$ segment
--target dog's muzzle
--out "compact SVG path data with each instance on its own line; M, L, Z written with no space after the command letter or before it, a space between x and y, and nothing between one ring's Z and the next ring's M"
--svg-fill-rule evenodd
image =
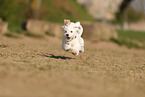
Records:
M66 34L66 39L69 40L70 40L69 34Z
M66 37L68 41L69 39L70 41L70 37Z

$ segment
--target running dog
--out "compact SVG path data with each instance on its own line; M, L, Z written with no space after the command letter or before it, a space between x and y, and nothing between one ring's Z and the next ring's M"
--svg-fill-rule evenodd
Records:
M81 22L75 22L77 23L71 22L69 21L71 20L66 20L65 18L64 23L64 25L62 26L64 34L63 33L62 48L66 51L68 51L73 52L71 53L77 56L79 53L79 52L83 53L84 51L84 41L82 37L81 36L83 32L83 28L80 23Z

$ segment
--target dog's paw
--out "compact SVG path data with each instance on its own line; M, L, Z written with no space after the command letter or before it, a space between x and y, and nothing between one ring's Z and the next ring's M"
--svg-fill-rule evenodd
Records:
M66 52L67 50L67 52L71 50L69 49L65 49Z
M67 51L68 51L72 48L71 47L70 45L65 45L65 46L64 50Z
M77 56L78 54L79 56L79 51L72 50L72 54Z
M70 48L66 48L68 47L64 48L65 51L70 51Z
M80 53L72 52L73 55L78 56L79 54Z

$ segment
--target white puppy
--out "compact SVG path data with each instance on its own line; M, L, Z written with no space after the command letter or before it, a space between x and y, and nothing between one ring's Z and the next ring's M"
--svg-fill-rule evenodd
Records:
M83 32L83 29L81 25L80 26L80 22L75 22L77 23L70 22L70 20L64 20L64 25L62 27L64 32L63 37L62 44L62 48L66 51L68 51L73 52L71 53L77 56L79 53L79 52L83 53L84 51L84 41L82 37L81 36Z

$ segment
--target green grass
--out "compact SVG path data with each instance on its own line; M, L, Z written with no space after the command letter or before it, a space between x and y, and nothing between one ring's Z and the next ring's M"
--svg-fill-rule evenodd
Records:
M125 39L129 40L127 39L132 40L136 40L141 42L145 42L145 32L141 31L125 30L117 30L119 38L120 39Z
M22 7L24 4L20 2L22 1L18 0L0 0L0 16L3 20L8 22L9 23L8 27L10 31L15 32L16 32L20 33L21 29L21 24L24 20L25 18L24 14L24 10L26 7L27 6L23 7Z
M43 36L41 35L36 34L28 32L26 32L25 35L30 37L39 38L43 38Z
M136 43L130 41L124 40L118 40L114 38L111 38L111 42L112 41L116 43L121 46L124 45L128 47L129 48L144 48L140 46Z
M54 34L49 32L48 30L47 32L45 32L46 35L51 36L56 36Z
M90 15L88 13L85 9L76 2L76 0L61 0L61 3L60 0L44 0L42 3L42 13L40 17L40 19L49 21L54 22L63 22L64 19L70 19L72 21L94 21L93 17Z
M137 31L127 30L116 30L118 34L118 39L111 38L111 42L112 41L118 44L119 45L124 45L128 47L129 48L134 48L145 49L145 32L141 31ZM142 45L139 45L140 44Z
M39 17L40 20L44 20L53 22L62 23L64 19L70 19L72 21L94 21L93 17L90 15L88 13L83 7L76 2L76 0L42 0L42 2ZM34 17L32 14L32 12L29 7L30 7L30 3L24 0L0 0L0 16L3 20L9 22L8 29L13 32L22 33L22 29L21 27L22 23L31 18L35 18Z
M21 38L21 37L13 33L8 33L4 34L4 35L11 38L16 38L17 39Z

